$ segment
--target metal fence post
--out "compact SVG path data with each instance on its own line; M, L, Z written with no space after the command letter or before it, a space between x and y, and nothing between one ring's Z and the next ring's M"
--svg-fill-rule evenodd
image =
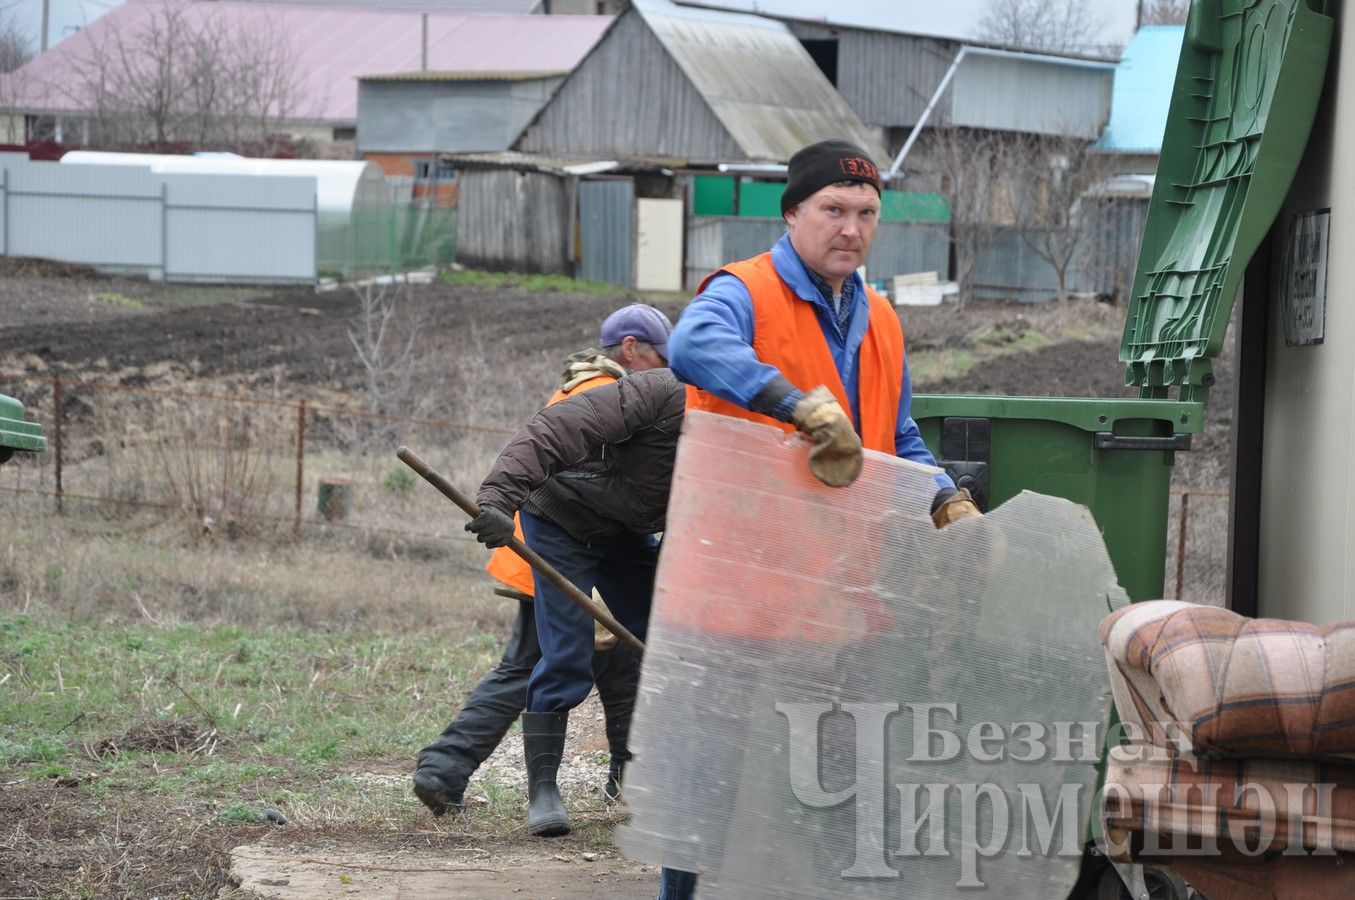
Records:
M299 538L301 533L301 525L303 494L305 435L307 412L306 401L304 397L298 404L296 473L294 513L293 532L294 538Z
M60 377L53 377L53 441L55 484L55 500L58 513L63 513L63 486L62 479L63 457L62 422L63 415L62 386Z

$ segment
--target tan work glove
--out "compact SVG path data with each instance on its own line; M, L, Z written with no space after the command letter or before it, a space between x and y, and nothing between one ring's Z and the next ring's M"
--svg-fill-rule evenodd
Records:
M808 392L797 404L792 413L792 421L798 430L810 438L814 446L810 449L808 462L811 473L824 484L834 487L845 487L855 481L863 468L863 451L861 442L848 415L829 390L821 385Z
M977 517L983 515L973 501L969 491L965 489L960 489L946 499L932 514L933 523L938 530L962 519Z
M608 651L617 645L619 639L599 621L594 620L595 627L594 646L595 651ZM611 612L603 599L595 588L592 593L593 600L603 608Z

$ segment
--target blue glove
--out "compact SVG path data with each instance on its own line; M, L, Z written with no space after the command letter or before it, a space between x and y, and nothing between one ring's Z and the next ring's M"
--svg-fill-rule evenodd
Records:
M496 548L506 546L514 536L514 525L513 518L503 511L491 506L481 506L481 511L465 525L465 530L473 532L479 542L490 548Z

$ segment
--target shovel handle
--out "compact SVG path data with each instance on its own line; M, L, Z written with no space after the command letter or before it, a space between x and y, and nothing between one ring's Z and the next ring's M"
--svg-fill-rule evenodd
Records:
M612 616L610 612L581 591L541 556L513 536L506 545L540 574L635 652L643 654L644 644ZM396 454L399 459L472 518L480 514L479 506L465 495L409 448L401 446Z

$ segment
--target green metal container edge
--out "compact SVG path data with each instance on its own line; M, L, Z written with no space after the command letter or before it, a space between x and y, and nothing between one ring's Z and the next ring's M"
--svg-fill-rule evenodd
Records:
M0 449L42 452L46 450L47 441L39 424L29 422L24 419L24 409L22 403L11 397L0 394Z
M1133 420L1147 420L1168 422L1174 434L1197 434L1203 430L1204 404L1200 402L1126 398L1006 397L981 395L943 395L917 394L912 397L911 414L915 420L943 415L1053 421L1093 433L1113 431L1116 423Z

